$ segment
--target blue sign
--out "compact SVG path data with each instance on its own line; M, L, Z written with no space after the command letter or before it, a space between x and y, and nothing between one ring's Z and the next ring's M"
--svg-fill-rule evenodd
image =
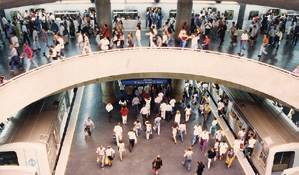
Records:
M167 79L130 79L126 80L122 80L122 84L125 85L134 85L139 84L143 85L150 84L167 84Z

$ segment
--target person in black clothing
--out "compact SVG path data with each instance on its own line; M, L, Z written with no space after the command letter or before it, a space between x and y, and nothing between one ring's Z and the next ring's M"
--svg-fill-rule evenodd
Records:
M219 33L221 41L220 44L221 46L224 40L225 34L227 29L226 22L223 22L223 26L222 24L219 28Z
M160 155L158 155L154 160L152 163L153 168L156 174L157 175L158 175L158 171L162 166L162 160Z
M205 165L200 161L198 161L198 167L196 173L196 175L202 175L203 171L204 171Z
M210 168L210 166L213 159L214 159L215 162L217 160L215 148L212 148L204 155L208 157L208 171Z

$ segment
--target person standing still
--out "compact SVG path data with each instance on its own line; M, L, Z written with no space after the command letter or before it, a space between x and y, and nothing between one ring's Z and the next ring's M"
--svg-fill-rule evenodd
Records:
M89 136L91 136L91 125L92 125L94 129L95 127L95 126L93 122L89 116L88 119L85 123L84 125L85 131L87 131Z
M125 106L123 106L120 111L122 116L122 122L125 126L127 123L127 116L129 111L127 107Z
M106 106L106 109L109 115L108 123L109 122L110 123L112 118L112 114L113 106L109 101Z
M162 160L160 155L158 155L152 163L153 168L156 174L157 175L160 173L158 172L159 170L162 166Z

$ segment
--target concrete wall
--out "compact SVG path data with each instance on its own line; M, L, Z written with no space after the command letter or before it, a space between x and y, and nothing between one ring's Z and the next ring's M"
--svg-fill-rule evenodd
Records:
M0 121L4 120L8 117L29 104L50 95L72 88L94 83L110 81L122 79L145 78L191 79L212 82L235 88L253 93L276 100L295 108L299 110L299 94L297 90L299 89L299 78L291 75L286 71L280 71L263 64L249 61L244 58L217 53L207 53L188 50L171 49L167 48L163 49L136 49L95 54L90 56L69 58L67 61L59 61L45 65L25 74L19 76L0 88L0 104L1 108L0 113Z

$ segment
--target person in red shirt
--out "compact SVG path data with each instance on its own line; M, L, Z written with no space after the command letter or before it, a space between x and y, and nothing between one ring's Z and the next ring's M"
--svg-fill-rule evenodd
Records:
M105 23L103 32L105 37L109 40L110 40L109 35L108 25L106 24Z
M21 60L26 52L27 60L28 58L26 71L28 71L31 65L31 62L35 67L35 68L39 66L33 61L33 51L30 47L30 46L27 45L27 43L22 44L24 45L24 51L20 56Z
M202 45L204 50L208 50L210 42L209 36L207 35L205 35L204 45L203 43Z
M120 111L122 116L122 121L125 126L127 123L127 116L129 111L127 107L125 106L123 106Z

